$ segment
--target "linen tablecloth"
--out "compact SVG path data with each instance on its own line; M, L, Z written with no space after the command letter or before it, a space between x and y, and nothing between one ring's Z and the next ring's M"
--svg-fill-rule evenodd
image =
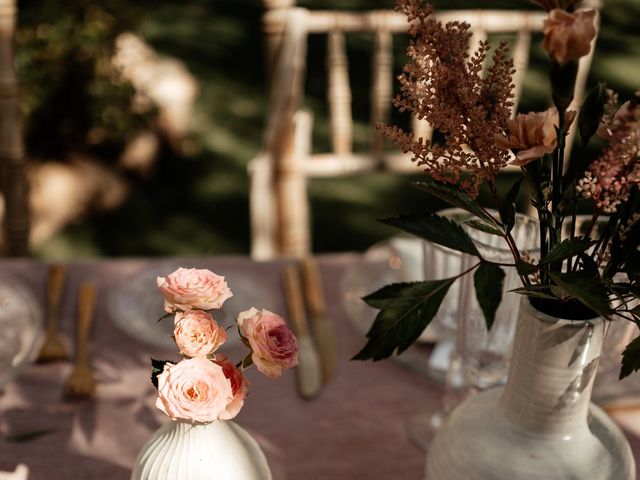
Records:
M62 384L72 368L70 363L30 365L0 395L0 470L13 470L18 463L25 463L30 469L30 480L105 479L113 480L128 479L137 454L152 432L170 420L154 407L156 393L149 380L150 368L149 358L178 359L176 350L154 347L130 337L112 322L105 307L105 300L111 291L136 272L163 263L168 259L122 259L71 263L62 306L62 330L68 345L72 345L75 314L75 293L80 283L90 281L97 283L99 293L91 345L98 384L95 400L75 402L62 401ZM345 480L419 479L423 477L425 454L408 441L406 426L409 417L417 413L438 410L443 387L390 361L372 363L349 360L364 345L364 339L353 327L342 306L341 277L360 257L354 254L320 256L320 267L327 295L329 312L338 333L338 366L336 374L316 399L304 402L296 393L294 371L288 371L280 380L272 381L252 369L248 373L250 393L236 421L254 436L264 451L276 480L322 479ZM287 316L279 273L285 261L256 263L242 256L185 260L188 265L211 269L220 274L230 272L260 282L271 295L267 302L274 310ZM47 264L32 260L1 260L2 273L20 275L43 303ZM7 437L47 429L46 434L22 443L7 441ZM635 452L640 452L640 442L636 436L627 432ZM242 354L231 349L228 354L234 359Z

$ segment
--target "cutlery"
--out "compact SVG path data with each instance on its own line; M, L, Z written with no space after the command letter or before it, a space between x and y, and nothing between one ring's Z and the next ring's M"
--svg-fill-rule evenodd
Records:
M337 354L336 337L334 325L332 321L327 315L327 310L324 290L322 284L320 273L318 267L317 260L311 257L306 257L301 260L299 264L302 275L303 285L306 300L312 320L311 325L314 337L319 354L322 368L322 379L324 384L331 378L335 371L337 362Z
M60 308L60 301L66 274L66 269L64 265L58 264L50 266L47 282L47 329L46 336L36 360L39 363L43 363L61 360L67 360L69 357L67 350L61 339L59 332Z
M296 376L298 392L303 399L311 399L318 394L322 386L322 381L320 360L314 344L309 332L303 301L299 272L294 265L289 265L283 269L283 284L292 328L297 338L298 344L298 358L299 364L296 370Z
M80 287L78 297L77 327L76 342L76 352L74 368L67 380L64 386L64 397L71 398L91 397L95 395L96 383L90 358L89 349L89 334L92 322L95 303L96 289L94 284L86 283Z

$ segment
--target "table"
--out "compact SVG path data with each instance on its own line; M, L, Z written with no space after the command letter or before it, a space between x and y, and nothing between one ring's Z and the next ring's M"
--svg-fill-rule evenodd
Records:
M158 264L167 259L123 259L72 263L69 267L68 282L63 299L61 328L70 346L73 338L75 311L74 293L81 281L95 281L100 291L92 336L92 350L98 385L97 399L72 404L62 400L62 385L71 368L69 363L32 365L24 369L16 381L9 384L0 399L0 470L12 470L20 461L30 466L30 480L101 479L128 479L137 453L152 432L169 419L154 407L155 391L149 380L149 358L177 358L175 350L163 350L130 338L111 322L105 308L105 297L109 290L139 270ZM349 360L365 341L352 327L341 306L339 281L345 268L357 260L358 255L340 254L320 257L320 266L327 294L330 314L337 326L339 365L335 376L316 400L304 401L297 396L293 370L275 382L267 379L253 369L249 370L250 394L236 421L255 437L265 452L276 480L319 479L364 479L421 478L425 455L410 443L405 433L405 424L409 416L421 410L438 408L441 387L390 362L366 363ZM255 263L244 257L200 258L196 264L222 274L229 271L242 272L259 279L275 296L269 300L282 314L286 312L279 276L283 262ZM44 303L44 286L48 266L34 260L1 260L2 272L20 274ZM25 443L6 442L4 436L52 428L52 432Z
M339 363L336 375L316 399L305 402L296 394L294 372L289 371L277 381L270 380L251 369L248 373L250 394L236 421L254 436L264 451L276 480L320 479L355 480L422 479L425 454L412 445L406 435L406 422L412 414L439 409L443 387L390 361L372 362L349 361L364 343L362 336L355 331L342 307L340 280L345 270L361 258L355 254L334 254L319 257L331 317L337 327ZM71 263L62 308L62 329L68 341L73 339L75 308L74 292L82 281L94 281L100 290L93 332L92 352L98 381L98 391L96 400L71 403L62 400L62 385L71 368L69 363L28 366L0 397L0 470L13 470L21 461L30 467L30 480L103 479L128 479L137 453L152 432L169 419L154 407L155 391L149 380L149 358L177 358L176 351L154 347L131 338L111 322L105 307L105 298L110 290L140 270L159 264L168 259L111 259ZM286 309L280 282L280 272L285 261L255 263L244 257L187 259L184 264L196 264L222 274L232 271L242 273L260 281L274 295L269 300L278 312L285 314ZM44 303L44 285L48 266L38 261L2 259L0 265L1 271L22 276ZM7 442L6 436L50 428L49 433L24 443ZM640 438L627 431L634 452L640 452ZM228 352L233 359L241 354Z

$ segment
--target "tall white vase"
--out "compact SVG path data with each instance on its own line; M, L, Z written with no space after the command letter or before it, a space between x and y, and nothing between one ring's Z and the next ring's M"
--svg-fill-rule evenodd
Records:
M154 433L139 453L130 480L271 480L272 476L265 457L257 442L241 427L230 421L217 421L205 424L180 421L168 422Z
M606 321L599 318L583 321L573 321L555 318L535 310L527 300L522 299L507 385L503 388L495 388L471 397L456 409L438 432L428 450L425 476L429 480L568 480L635 480L635 464L630 447L623 433L600 408L590 403L591 392L604 337Z

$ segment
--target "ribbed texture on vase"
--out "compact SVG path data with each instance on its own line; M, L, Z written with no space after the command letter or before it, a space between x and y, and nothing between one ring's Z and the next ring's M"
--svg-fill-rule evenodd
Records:
M635 480L635 462L629 445L623 433L601 409L589 403L593 378L602 346L604 323L601 319L573 322L539 314L524 300L521 306L509 377L506 387L493 389L471 397L456 409L437 433L427 453L426 476L427 480L564 480L568 479L611 480Z
M133 480L271 480L271 475L264 455L257 444L247 432L232 422L214 422L207 424L194 424L182 421L177 421L166 424L154 433L139 453L131 478Z
M521 306L508 379L508 385L499 403L510 420L526 428L550 434L568 435L580 428L587 428L586 415L589 407L592 388L605 331L605 320L598 318L586 321L573 321L554 318L534 310L528 302L524 301Z

